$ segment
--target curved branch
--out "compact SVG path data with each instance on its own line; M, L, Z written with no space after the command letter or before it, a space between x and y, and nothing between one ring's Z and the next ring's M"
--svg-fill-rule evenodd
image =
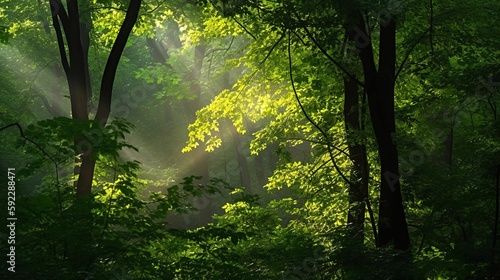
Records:
M348 157L349 157L349 155L346 151L345 153L345 149L342 149L328 142L319 141L317 140L304 138L296 137L291 137L289 138L280 138L280 140L295 140L304 141L316 144L323 145L328 145L339 152L339 154L343 154Z
M268 52L266 56L263 60L259 65L259 68L265 63L272 53L273 51L276 47L281 41L285 36L286 34L286 32L283 32L283 33L279 39L275 43Z
M56 189L57 187L58 202L59 210L62 211L62 202L60 188L58 164L51 155L42 148L39 144L32 140L26 137L23 130L21 126L17 122L0 128L0 132L3 130L13 126L15 126L18 128L21 138L31 143L36 147L54 164L55 169Z
M430 32L431 27L430 27L422 33L412 46L408 51L405 56L405 57L399 67L394 77L394 81L396 81L399 75L402 70L404 65L412 52L419 43L425 36L428 33L426 32Z
M22 138L36 146L37 148L41 151L53 162L57 169L57 164L55 160L38 144L32 140L26 137L22 128L19 124L20 123L13 123L11 124L10 124L1 128L0 127L0 132L10 127L15 126L18 128L21 138Z
M287 46L289 65L289 74L292 87L295 97L298 103L301 110L306 118L323 136L328 143L331 143L327 133L312 119L306 111L301 102L296 90L293 77L293 71L291 54L290 43L291 45L290 38L290 30L288 33L288 46ZM348 178L344 175L338 166L335 160L332 149L330 145L326 145L327 147L330 158L336 170L346 183L352 185Z
M243 25L234 17L231 18L243 29L243 30L255 40L257 40L255 36Z
M255 75L259 72L259 68L265 63L270 56L272 52L275 48L280 42L284 37L286 34L286 32L284 32L277 42L276 41L268 52L265 58L261 61L257 67L257 69L255 70L249 75L248 80L245 84L242 90L248 86L252 80Z
M51 11L52 13L52 17L59 17L63 25L63 27L66 33L67 28L69 28L69 18L64 6L60 0L50 0Z

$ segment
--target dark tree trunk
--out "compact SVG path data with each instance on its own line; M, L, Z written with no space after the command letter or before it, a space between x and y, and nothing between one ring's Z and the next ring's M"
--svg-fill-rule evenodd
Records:
M83 61L85 73L85 77L84 75L85 81L86 95L88 103L91 104L92 94L92 88L91 84L90 71L88 61L88 56L90 44L90 34L89 34L91 29L90 24L81 24L81 31L82 48L84 56L83 57Z
M86 93L87 91L87 100L89 105L91 105L92 91L90 72L88 61L89 50L90 44L90 32L92 29L92 21L90 13L90 5L89 1L82 1L80 4L80 10L83 10L83 13L81 13L80 26L80 32L81 40L83 55L83 63L85 74L84 74Z
M392 238L395 249L402 250L408 250L410 243L408 229L402 199L399 176L398 155L397 148L392 136L395 132L394 99L394 95L396 54L396 23L392 18L387 21L382 23L380 28L379 69L377 77L377 84L376 94L368 95L373 124L378 144L381 167L381 181L379 215L379 246L387 245Z
M375 66L372 43L366 29L362 14L357 14L357 26L351 31L363 66L365 89L367 93L371 120L377 142L381 169L380 202L379 200L378 242L377 246L386 246L390 241L394 241L394 247L399 250L408 250L410 243L406 219L402 201L398 165L398 152L392 136L395 132L394 99L395 70L396 54L396 22L391 18L380 23L379 67L378 72Z
M360 106L358 86L357 81L348 77L344 77L344 115L348 145L349 156L353 165L351 171L349 191L349 204L348 223L352 229L350 231L352 236L363 242L364 238L364 225L366 205L366 201L368 198L368 165L365 145L356 140L356 136L361 130Z
M85 62L82 44L81 40L79 10L77 1L67 1L68 17L69 26L64 28L68 46L70 62L70 68L68 80L70 94L71 108L72 115L74 119L83 120L88 120L87 95L85 76L86 71L85 68Z

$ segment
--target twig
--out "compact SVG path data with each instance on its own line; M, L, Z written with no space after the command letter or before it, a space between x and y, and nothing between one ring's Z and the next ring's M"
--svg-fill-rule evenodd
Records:
M243 29L243 30L255 40L257 40L255 36L243 25L234 17L231 18Z

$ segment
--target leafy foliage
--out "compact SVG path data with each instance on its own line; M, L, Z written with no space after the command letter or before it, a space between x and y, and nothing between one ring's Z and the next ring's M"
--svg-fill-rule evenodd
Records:
M13 129L0 130L0 177L13 162L17 167L17 214L16 235L17 278L26 279L496 279L500 261L498 220L500 137L499 107L499 28L495 23L498 1L472 1L466 5L457 1L350 1L229 1L146 1L117 73L112 113L116 115L104 128L97 122L68 119L68 107L60 115L45 120L50 107L35 98L53 91L54 101L66 94L55 38L51 31L49 5L39 6L23 1L0 3L0 127L17 122L24 128L24 139ZM349 15L362 10L373 46L379 45L379 27L388 15L397 20L397 72L395 103L397 133L393 136L398 147L402 189L412 245L409 253L376 246L380 163L367 109L359 108L363 129L347 137L344 115L344 78L352 75L362 82L363 70L354 53L356 49L346 38L345 29L356 22ZM89 58L91 72L102 73L104 66L97 62L108 55L129 1L81 1L83 14L93 28ZM347 148L354 144L364 144L368 153L369 191L362 239L353 237L348 223L350 178L353 164ZM97 160L90 198L75 198L75 155L89 154ZM197 164L199 149L211 152L209 177L203 185L199 176L184 176L186 162L180 161L180 149ZM201 225L179 225L176 221L196 213L209 213L213 219ZM254 183L244 187L242 182L244 161ZM259 169L266 179L256 188ZM91 80L92 88L99 88L99 81ZM162 55L154 58L154 45ZM142 156L141 164L130 155ZM208 206L195 203L197 199L207 202ZM359 98L366 98L360 86ZM228 180L212 178L220 174ZM203 48L202 59L196 55Z

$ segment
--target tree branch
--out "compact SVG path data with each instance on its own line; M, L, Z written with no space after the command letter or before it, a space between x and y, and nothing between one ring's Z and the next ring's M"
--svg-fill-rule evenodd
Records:
M142 0L131 0L127 12L126 16L114 43L106 64L104 72L102 77L98 108L96 113L95 120L99 121L101 125L105 125L110 114L111 106L112 91L115 77L119 61L131 32L137 20Z
M401 63L394 77L394 81L396 81L399 75L403 68L403 67L410 55L418 44L430 30L431 27L430 27L422 33L412 46L408 51L405 56L405 57Z
M10 127L16 126L18 128L19 132L21 138L33 144L38 149L54 164L56 173L56 178L58 178L58 165L57 163L51 155L47 152L37 143L30 139L26 137L22 128L19 123L14 123L10 124L0 128L0 132Z
M307 27L304 23L304 22L297 13L296 11L293 11L298 21L302 24L303 28L306 33L308 37L321 52L322 53L336 66L350 78L356 81L357 84L364 88L366 86L360 81L351 73L329 54L328 53L319 43L314 37Z
M295 97L298 103L301 110L306 118L323 136L328 143L331 143L328 134L313 120L311 118L306 111L301 102L296 90L293 77L293 73L291 53L290 43L290 31L288 31L288 45L287 52L288 50L289 70L290 80ZM350 185L352 184L346 176L342 172L338 166L335 160L332 149L330 145L326 145L327 147L330 158L336 170L346 183Z
M243 25L234 17L231 18L243 29L243 30L255 40L257 40L255 36Z
M67 77L69 77L70 73L70 68L68 60L66 53L64 41L62 34L61 27L59 23L59 18L60 18L64 28L65 23L67 26L68 22L66 12L65 13L64 8L60 2L61 1L51 0L50 4L52 12L52 18L53 26L55 30L59 51L61 58L61 62L64 70ZM62 19L65 18L65 20Z

